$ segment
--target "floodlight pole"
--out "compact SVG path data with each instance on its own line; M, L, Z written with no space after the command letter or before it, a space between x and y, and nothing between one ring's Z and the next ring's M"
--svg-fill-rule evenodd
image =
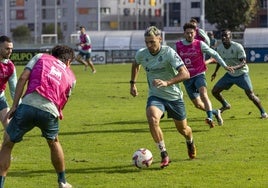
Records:
M136 1L136 30L139 30L139 3L140 2Z
M57 12L58 14L57 9L57 1L55 1L55 19L54 28L55 30L54 31L56 35L57 36L57 32L58 34L57 29L57 15L58 17ZM58 43L58 39L57 41L58 37L57 37L56 37L55 42L56 43Z
M35 14L34 18L35 16L34 21L34 44L37 44L37 2L38 4L37 0L35 1L34 2L34 16Z
M8 34L8 27L9 23L8 25L7 11L8 13L7 6L7 0L5 0L4 5L5 6L4 11L4 16L5 14L4 18L5 28L4 32L7 37Z
M201 13L200 16L200 21L201 27L204 31L205 29L205 0L201 0L200 13Z
M100 5L100 0L98 0L98 6L97 4L98 8L98 12L97 10L98 14L98 31L102 30L101 29L101 20L100 15L101 17L100 10L101 12Z

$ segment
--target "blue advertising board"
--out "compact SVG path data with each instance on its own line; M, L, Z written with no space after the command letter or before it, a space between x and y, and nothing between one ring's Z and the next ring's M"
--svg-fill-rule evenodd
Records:
M268 63L268 48L246 48L245 51L246 49L247 60L248 62L257 63L266 63L264 62Z

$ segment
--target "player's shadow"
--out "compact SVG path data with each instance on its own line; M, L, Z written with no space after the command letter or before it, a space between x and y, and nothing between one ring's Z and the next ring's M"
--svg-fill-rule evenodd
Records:
M123 166L115 166L109 167L105 166L101 167L89 167L79 168L71 169L73 168L68 168L68 174L73 174L71 173L78 174L89 174L104 173L111 174L118 173L122 174L129 173L139 173L142 171L148 170L150 171L154 171L163 170L159 167L155 166L156 167L150 166L149 168L145 168L139 169L132 165L127 165ZM25 170L21 171L20 169L20 172L10 171L8 175L11 177L20 177L39 176L43 176L43 174L53 174L55 173L54 169L50 169L52 170Z

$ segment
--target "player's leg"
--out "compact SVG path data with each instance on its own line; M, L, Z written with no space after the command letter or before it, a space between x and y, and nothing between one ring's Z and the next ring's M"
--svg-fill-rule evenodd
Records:
M156 144L158 149L159 149L161 158L162 158L160 166L162 168L166 167L169 163L169 159L165 144L162 130L160 126L160 120L165 110L164 106L161 100L161 99L154 97L149 97L147 102L146 113L147 119L149 126L150 132L153 139Z
M4 96L0 97L0 120L4 128L6 128L9 122L9 119L7 118L6 117L7 114L10 109L9 109L6 97L5 98L5 94Z
M255 105L259 110L261 115L261 118L266 118L268 117L267 114L264 109L259 98L260 97L257 97L253 91L253 88L251 80L249 74L244 74L242 75L236 79L236 85L244 90L244 91L247 96Z
M262 105L260 100L259 97L258 98L252 90L245 90L245 92L248 97L256 106L259 110L261 115L261 118L264 119L268 118L268 116L265 110Z
M85 71L87 68L88 64L83 58L83 53L82 52L78 52L80 53L76 56L75 60L80 63L85 65Z
M183 99L179 99L175 101L169 101L166 105L167 112L169 117L173 118L176 128L181 135L186 139L186 142L188 150L188 154L191 159L195 158L196 156L196 148L194 144L192 132L192 130L190 126L189 128L186 117L186 112L185 105Z
M57 137L53 140L47 140L48 145L50 149L51 160L54 167L57 173L63 173L65 170L64 155L63 150L59 141L58 137ZM59 182L65 182L65 178L64 176L60 177L59 175Z
M8 172L9 166L10 168L11 158L11 153L14 146L14 143L10 141L10 138L6 131L4 133L4 137L2 145L0 149L0 188L3 188L4 186L5 179Z
M205 107L203 102L200 97L200 93L198 92L195 84L196 80L195 77L193 78L191 78L183 82L183 83L185 87L185 91L186 89L187 94L196 108L201 110L205 111Z
M89 54L86 54L86 59L87 63L90 67L92 71L92 73L96 73L96 70L93 63L92 62L91 57L91 53L87 53Z
M160 121L162 114L163 116L163 111L162 111L158 108L155 106L149 106L146 111L147 119L149 126L150 132L155 143L160 151L160 156L161 154L162 161L168 157L164 140L164 138L162 130L160 126ZM163 166L161 163L161 166L162 168L166 166L168 166L169 160L166 162L168 163Z
M187 122L186 118L183 120L176 120L174 119L175 124L178 131L181 135L183 135L186 140L186 143L188 151L188 155L190 159L194 159L196 156L196 149L193 138L192 131L191 127L189 127Z
M72 186L66 181L65 174L65 170L64 153L62 147L59 141L59 140L57 136L54 140L47 140L47 142L49 146L51 154L51 160L56 172L58 176L58 179L59 187L66 188L71 188Z
M6 118L6 116L9 110L9 108L5 108L1 110L0 113L0 120L4 128L6 128L9 122L9 120L10 119Z
M231 106L223 96L222 93L223 90L227 90L231 88L233 84L232 79L227 72L223 77L218 80L218 81L214 86L212 90L212 94L222 105L222 107L220 109L221 113L226 110L228 110L232 107Z
M10 138L6 131L4 133L4 139L1 147L0 154L0 175L1 177L5 177L9 168L11 159L11 153L14 146L14 143L10 141Z

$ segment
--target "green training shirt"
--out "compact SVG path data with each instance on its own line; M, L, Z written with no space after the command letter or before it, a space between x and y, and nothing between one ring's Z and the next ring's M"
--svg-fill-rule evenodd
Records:
M175 50L168 46L162 46L160 51L157 55L152 55L147 48L143 48L139 50L136 54L135 59L137 64L139 64L143 67L146 72L147 76L147 80L149 88L148 95L151 96L155 96L169 101L173 101L178 99L182 99L183 93L179 85L180 84L174 84L166 87L162 87L158 88L153 85L153 79L160 79L164 81L170 80L175 77L178 73L177 69L184 64L182 60L178 55Z
M231 46L227 49L221 44L217 47L217 51L223 59L228 66L235 66L241 64L241 62L239 59L243 58L246 59L246 54L244 49L242 45L236 42L232 41L231 42ZM246 65L240 69L235 70L235 72L234 73L228 72L230 75L235 76L239 76L249 71L249 69L247 65Z

